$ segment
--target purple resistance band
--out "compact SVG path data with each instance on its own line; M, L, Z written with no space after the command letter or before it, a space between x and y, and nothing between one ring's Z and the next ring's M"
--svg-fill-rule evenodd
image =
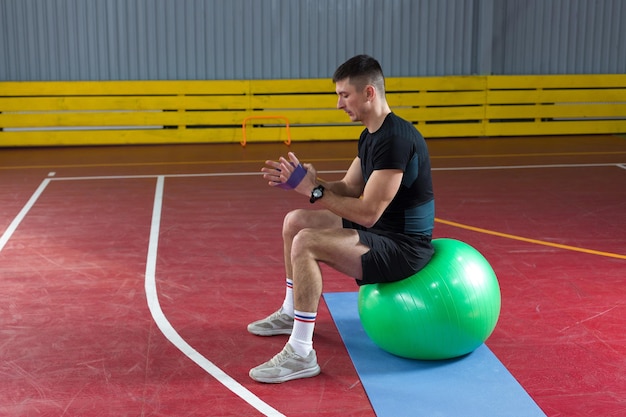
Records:
M290 190L297 187L306 175L307 171L300 163L292 173L288 179L287 182L276 185L278 187L286 190Z

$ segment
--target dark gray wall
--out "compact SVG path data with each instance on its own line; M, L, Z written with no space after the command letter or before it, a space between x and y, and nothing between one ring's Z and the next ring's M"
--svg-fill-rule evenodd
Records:
M55 80L122 80L322 78L330 76L338 64L356 53L367 53L379 58L387 76L415 76L493 74L616 73L626 73L626 1L622 0L0 0L0 81Z

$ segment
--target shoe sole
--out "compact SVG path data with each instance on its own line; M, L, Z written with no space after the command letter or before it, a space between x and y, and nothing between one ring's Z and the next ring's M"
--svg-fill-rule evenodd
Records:
M319 375L321 371L321 369L318 364L313 368L307 369L296 372L282 377L276 378L271 378L257 377L253 376L252 371L248 374L252 379L258 382L267 383L274 383L274 384L286 382L297 379L301 379L313 377Z
M292 329L277 329L257 330L248 328L248 332L255 335L260 336L265 336L286 335L291 335L292 331Z

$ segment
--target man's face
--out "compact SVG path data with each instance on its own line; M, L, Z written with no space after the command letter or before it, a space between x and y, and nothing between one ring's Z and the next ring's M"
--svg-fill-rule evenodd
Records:
M364 111L366 110L365 105L367 102L367 98L365 93L366 89L359 91L355 85L350 84L349 79L345 79L336 82L336 92L338 96L337 108L346 112L350 118L352 122L363 122Z

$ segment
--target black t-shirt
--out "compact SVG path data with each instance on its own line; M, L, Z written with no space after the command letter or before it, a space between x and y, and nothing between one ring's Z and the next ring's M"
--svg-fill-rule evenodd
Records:
M371 230L379 230L385 232L400 233L410 235L424 235L431 236L434 225L434 196L429 155L426 143L423 137L413 125L391 112L385 119L381 127L372 134L366 128L361 134L358 145L358 155L361 161L362 174L366 184L373 171L387 169L399 169L403 171L403 177L401 185L395 197Z

